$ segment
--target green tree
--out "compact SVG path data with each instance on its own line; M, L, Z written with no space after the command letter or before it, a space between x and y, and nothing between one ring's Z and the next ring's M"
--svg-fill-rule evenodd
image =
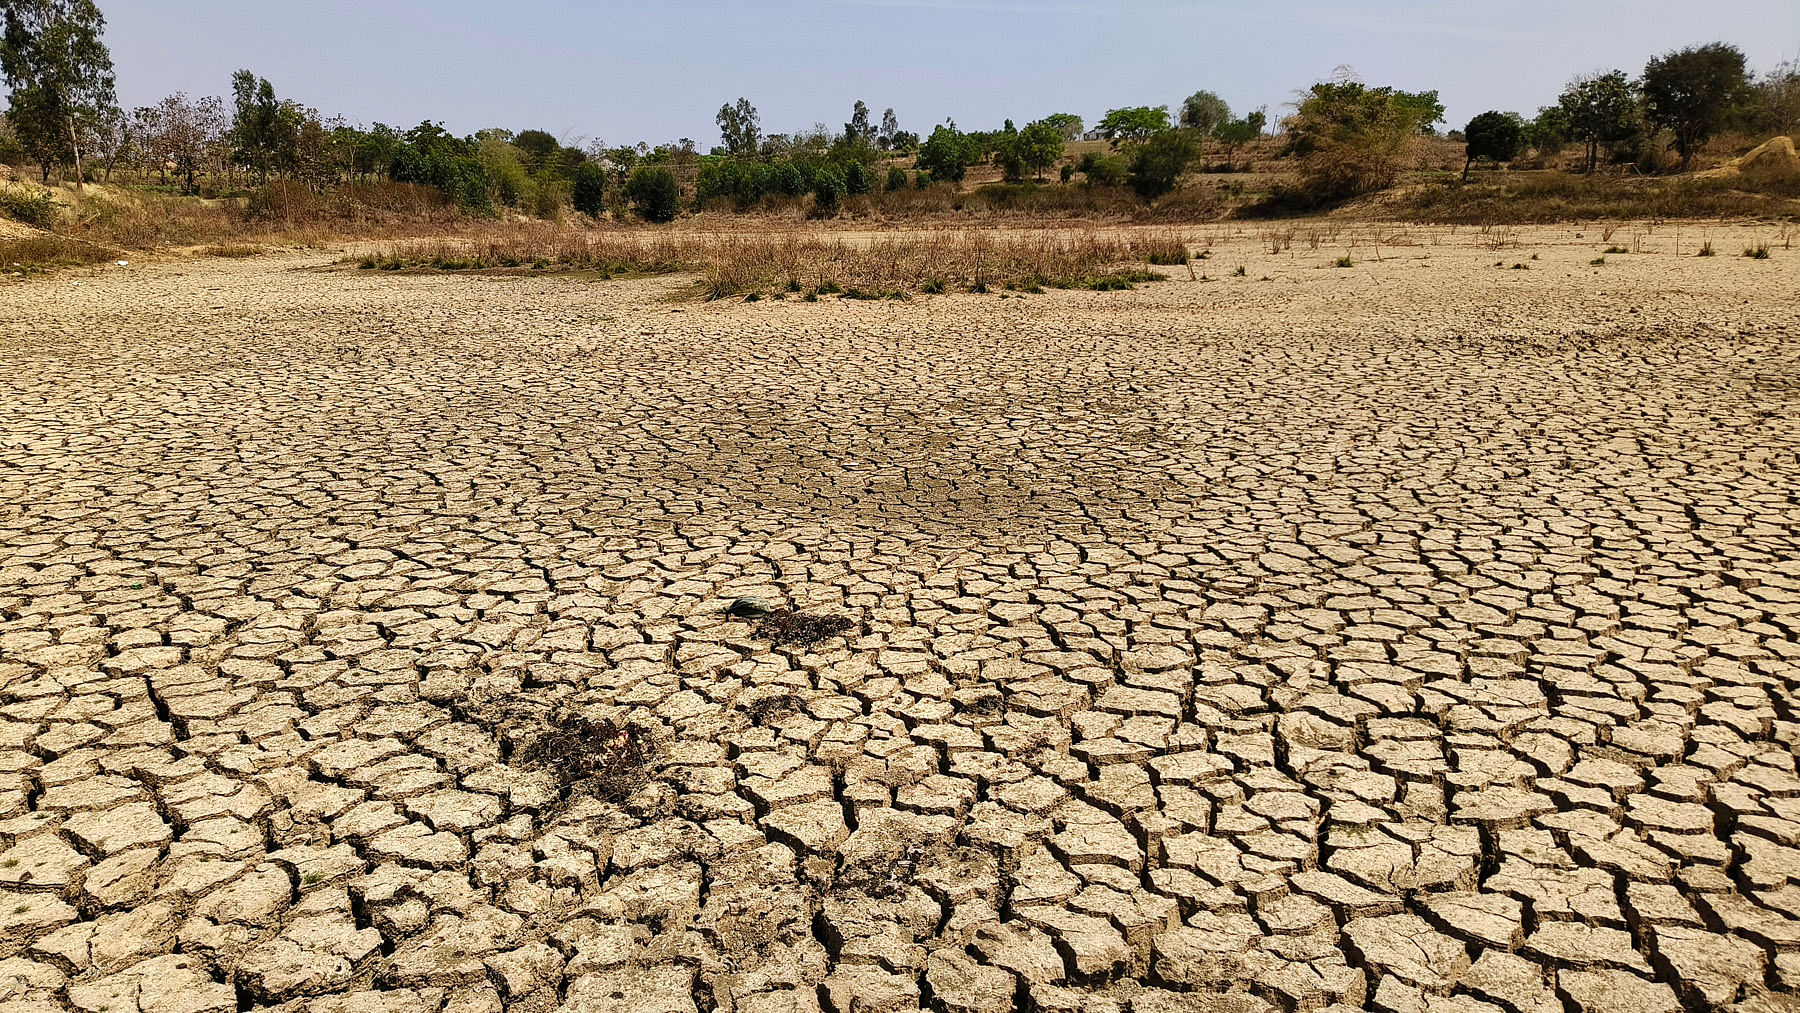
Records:
M1432 114L1430 107L1388 87L1370 88L1357 81L1343 79L1313 84L1297 105L1296 114L1287 121L1289 141L1284 153L1297 156L1304 195L1315 200L1339 200L1384 187L1393 181L1412 142L1426 126L1422 119Z
M1127 174L1127 182L1138 196L1147 202L1174 190L1187 166L1201 153L1197 132L1188 130L1166 130L1153 135L1134 149Z
M1523 142L1523 120L1515 113L1489 111L1477 115L1470 120L1463 130L1466 143L1466 160L1462 178L1466 183L1471 165L1478 159L1490 159L1496 161L1507 161L1516 156Z
M601 166L593 162L584 162L576 168L571 191L572 204L576 212L597 218L604 212L604 197L606 174Z
M1063 130L1047 118L1029 124L1013 138L1014 154L1023 169L1035 173L1037 179L1042 180L1046 170L1062 157L1065 143Z
M1239 147L1253 142L1259 138L1266 123L1266 113L1259 109L1240 119L1219 123L1212 134L1226 148L1226 161L1228 170L1233 167L1235 151Z
M917 168L930 174L932 178L961 183L969 166L979 159L979 145L968 135L957 129L953 121L937 127L920 146L916 164Z
M1682 170L1687 169L1695 152L1725 125L1750 94L1743 53L1734 46L1716 42L1671 52L1648 61L1641 83L1646 118L1651 125L1670 131L1673 147L1680 153Z
M842 200L847 191L847 185L843 175L836 168L824 167L815 174L813 190L815 202L813 214L818 217L831 217L837 214Z
M1615 70L1607 73L1578 78L1571 82L1559 99L1559 104L1568 121L1572 137L1586 144L1586 171L1592 173L1598 165L1600 147L1614 145L1629 140L1641 131L1642 117L1637 92L1623 72Z
M256 173L259 183L264 182L275 163L281 125L281 106L269 81L258 77L247 69L236 72L233 77L234 115L228 138L233 147L236 160Z
M873 186L873 180L866 166L858 161L851 161L844 166L843 176L846 192L852 195L865 195L871 193Z
M116 107L114 74L109 50L101 39L106 21L92 0L4 0L0 5L0 73L10 90L8 118L23 147L38 160L46 181L50 165L73 161L77 193L83 189L81 157L83 127L108 118Z
M1566 111L1559 104L1540 108L1536 117L1527 124L1524 141L1541 156L1554 155L1561 152L1568 144L1573 131Z
M1069 113L1055 113L1043 118L1040 122L1051 124L1058 130L1065 142L1071 142L1079 139L1084 130L1084 122L1080 116Z
M679 187L672 170L662 166L652 165L638 168L632 172L622 194L645 220L655 223L665 223L673 220L680 211Z
M722 144L731 155L739 157L751 157L757 153L761 139L759 114L746 98L740 97L735 104L722 105L715 118L721 134Z
M1198 131L1203 135L1212 135L1218 127L1231 119L1231 111L1226 101L1213 92L1202 90L1190 95L1182 104L1179 118L1180 126Z
M1088 151L1083 156L1078 168L1084 175L1087 183L1096 186L1110 187L1122 184L1126 179L1127 167L1121 157L1116 155L1103 155L1095 151Z
M1394 101L1405 117L1416 119L1418 123L1417 132L1426 135L1435 134L1435 125L1444 121L1445 109L1436 90L1412 93L1397 90L1392 93Z
M1169 129L1170 125L1168 106L1154 107L1131 107L1108 110L1098 124L1098 128L1115 149L1124 144L1139 143L1160 132Z
M871 147L876 137L870 125L870 111L865 102L858 100L854 103L852 117L844 126L843 141L847 147Z
M532 129L520 132L512 138L511 145L518 150L521 163L527 172L536 175L554 166L555 158L561 147L559 140L547 131Z
M884 151L892 149L895 136L901 132L894 109L890 107L884 111L877 139L877 146Z

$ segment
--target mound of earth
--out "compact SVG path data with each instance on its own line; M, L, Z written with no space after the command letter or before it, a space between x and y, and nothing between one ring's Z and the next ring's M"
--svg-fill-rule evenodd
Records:
M1712 177L1748 175L1777 175L1800 174L1800 157L1791 138L1784 136L1777 136L1763 143L1744 155L1702 175Z

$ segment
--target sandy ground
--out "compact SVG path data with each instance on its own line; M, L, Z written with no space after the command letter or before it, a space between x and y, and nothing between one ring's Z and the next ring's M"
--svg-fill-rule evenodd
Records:
M1674 1013L1716 1007L1792 1010L1800 968L1800 256L1764 227L1651 228L1529 230L1508 236L1396 227L1319 237L1301 222L1291 249L1271 255L1261 230L1192 230L1214 256L1138 292L926 297L906 303L672 303L682 279L606 283L321 271L322 256L136 264L0 284L0 1004L6 1011L197 1013L274 1006L323 1011L1230 1011L1358 1007L1402 1013ZM626 722L652 751L645 767L569 782L527 757L558 709ZM776 647L723 609L739 596L854 621L854 629L810 648ZM1756 239L1777 241L1770 260L1737 256Z

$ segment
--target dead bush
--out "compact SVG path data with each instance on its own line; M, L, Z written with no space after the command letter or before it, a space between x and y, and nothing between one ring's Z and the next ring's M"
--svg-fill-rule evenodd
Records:
M609 801L622 801L649 781L649 773L658 745L652 730L606 717L595 719L579 714L568 714L552 720L549 728L526 744L516 757L521 766L552 771L566 792L572 795L593 795Z

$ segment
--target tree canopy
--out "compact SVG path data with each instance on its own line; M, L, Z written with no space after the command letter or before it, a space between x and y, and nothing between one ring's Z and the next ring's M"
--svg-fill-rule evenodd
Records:
M1142 142L1157 133L1170 128L1169 108L1165 105L1154 107L1145 106L1120 108L1107 111L1097 125L1102 135L1116 148L1122 144Z
M1181 126L1198 131L1204 135L1211 135L1218 127L1231 119L1232 115L1229 105L1223 99L1213 92L1202 90L1194 93L1184 100L1179 117Z
M100 38L106 21L92 0L8 0L0 6L0 73L10 90L8 117L23 147L37 160L46 177L51 166L74 163L78 191L82 185L81 154L83 131L116 114L114 74L109 50Z
M929 173L932 178L960 182L964 177L969 166L975 164L980 155L978 143L969 135L958 130L952 121L935 128L932 133L920 146L916 163L919 169Z
M1636 90L1623 72L1615 70L1607 73L1576 78L1565 90L1558 102L1568 123L1571 136L1586 144L1586 168L1589 173L1597 167L1600 148L1629 140L1641 131L1642 119Z
M1488 111L1477 115L1470 120L1463 130L1466 143L1466 159L1462 178L1466 181L1470 168L1477 159L1500 161L1510 160L1517 155L1523 141L1524 125L1522 118L1515 113Z
M735 104L722 105L715 118L721 134L722 145L732 155L742 157L754 155L758 150L761 140L759 114L746 98L740 97Z
M1695 151L1727 124L1728 118L1750 91L1743 53L1733 46L1718 42L1669 52L1648 62L1641 80L1645 115L1650 125L1671 131L1673 147L1680 153L1682 169L1687 168Z

